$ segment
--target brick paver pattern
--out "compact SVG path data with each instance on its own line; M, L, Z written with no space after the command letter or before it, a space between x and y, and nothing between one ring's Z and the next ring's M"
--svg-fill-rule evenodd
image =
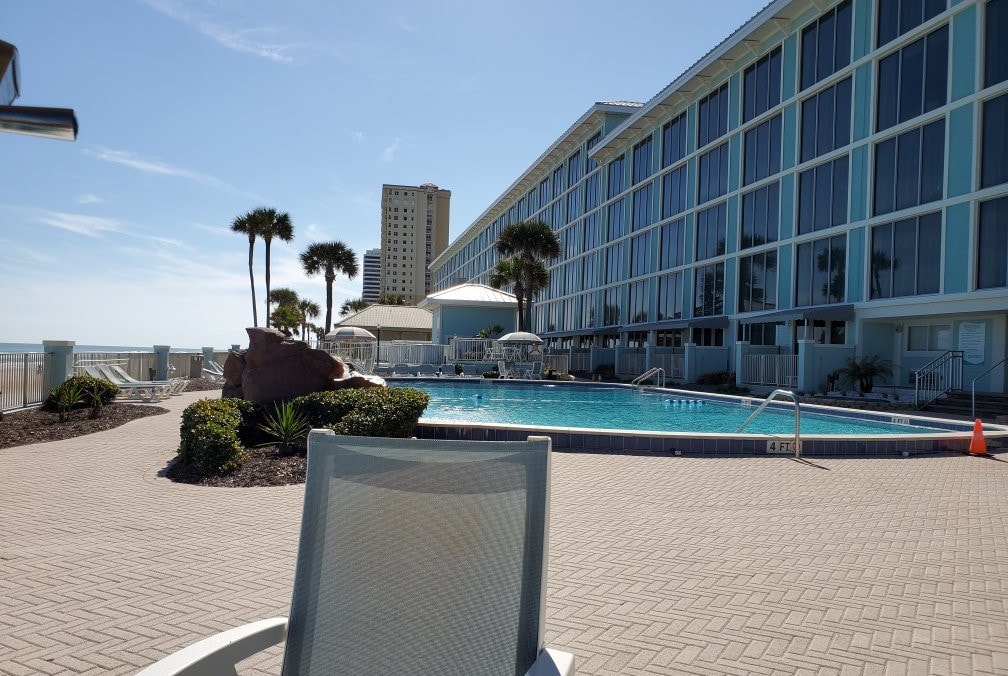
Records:
M546 644L576 653L579 674L783 674L822 675L1008 674L1008 456L877 459L694 458L554 453ZM0 672L7 674L128 674L197 639L244 622L287 614L304 487L224 489L177 485L159 475L177 447L180 410L201 394L185 394L165 402L171 413L135 421L115 430L70 440L0 450ZM280 646L242 665L241 673L278 673Z

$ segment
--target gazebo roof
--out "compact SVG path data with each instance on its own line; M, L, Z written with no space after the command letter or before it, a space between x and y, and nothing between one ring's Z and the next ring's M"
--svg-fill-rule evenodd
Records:
M514 295L488 286L479 284L465 283L429 295L419 303L417 307L446 306L498 307L517 308L517 301Z
M389 329L422 330L430 331L432 327L432 313L428 310L412 306L384 305L376 304L342 318L336 325L341 326L380 327Z

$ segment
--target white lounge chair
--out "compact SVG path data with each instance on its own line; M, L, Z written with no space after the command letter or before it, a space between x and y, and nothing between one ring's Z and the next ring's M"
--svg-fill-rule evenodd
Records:
M180 393L185 389L186 383L184 379L179 378L167 380L158 380L142 381L132 377L127 372L117 365L111 364L99 364L98 367L102 372L108 374L111 380L117 384L123 384L132 386L136 386L140 385L144 386L162 388L163 393L169 396Z
M165 388L139 384L122 383L104 372L97 367L100 365L87 365L81 367L84 373L92 377L110 382L118 387L120 392L119 396L125 399L136 399L146 402L154 402L158 401L167 394Z
M138 676L233 674L233 664L286 639L283 661L284 676L324 674L483 674L557 676L574 674L574 656L543 647L550 491L550 439L533 437L524 442L482 442L344 437L327 430L313 430L308 438L308 470L290 617L265 620L227 631L184 649L141 671Z
M215 382L224 382L224 377L223 369L216 361L204 361L201 374L203 377Z

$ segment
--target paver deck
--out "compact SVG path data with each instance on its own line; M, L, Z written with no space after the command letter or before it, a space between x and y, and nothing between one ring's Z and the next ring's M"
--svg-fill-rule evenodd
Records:
M560 453L554 455L547 623L547 644L576 653L579 674L1008 674L1008 457L986 459L958 456L899 459L827 459L805 464L781 457L712 459ZM141 419L111 431L65 441L0 450L0 672L7 674L130 673L179 647L241 622L287 614L303 487L219 489L177 485L158 475L178 445L179 412L200 394L185 394L165 402L171 414ZM244 664L241 673L277 673L280 648Z

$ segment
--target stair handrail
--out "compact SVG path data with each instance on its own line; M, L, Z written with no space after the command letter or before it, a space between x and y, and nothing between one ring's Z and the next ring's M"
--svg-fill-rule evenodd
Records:
M800 406L798 397L794 392L784 389L774 389L760 405L740 426L735 433L741 433L748 424L753 420L779 395L785 395L793 400L795 412L795 458L800 460L801 454L800 423Z
M915 372L915 390L914 403L916 408L921 408L936 400L942 395L953 389L961 389L962 365L964 354L964 350L949 350L934 359L923 367ZM928 399L922 402L921 389L922 382L935 382L934 375L941 374L948 369L950 377L948 386L936 387L926 389Z
M977 376L972 380L971 389L971 418L976 418L975 408L976 382L982 377L1004 364L1008 361L1008 357L1006 357Z
M663 368L655 366L651 368L631 381L631 385L637 385L639 390L642 386L642 383L651 378L657 375L660 376L658 380L658 387L664 387L665 379L665 372Z

